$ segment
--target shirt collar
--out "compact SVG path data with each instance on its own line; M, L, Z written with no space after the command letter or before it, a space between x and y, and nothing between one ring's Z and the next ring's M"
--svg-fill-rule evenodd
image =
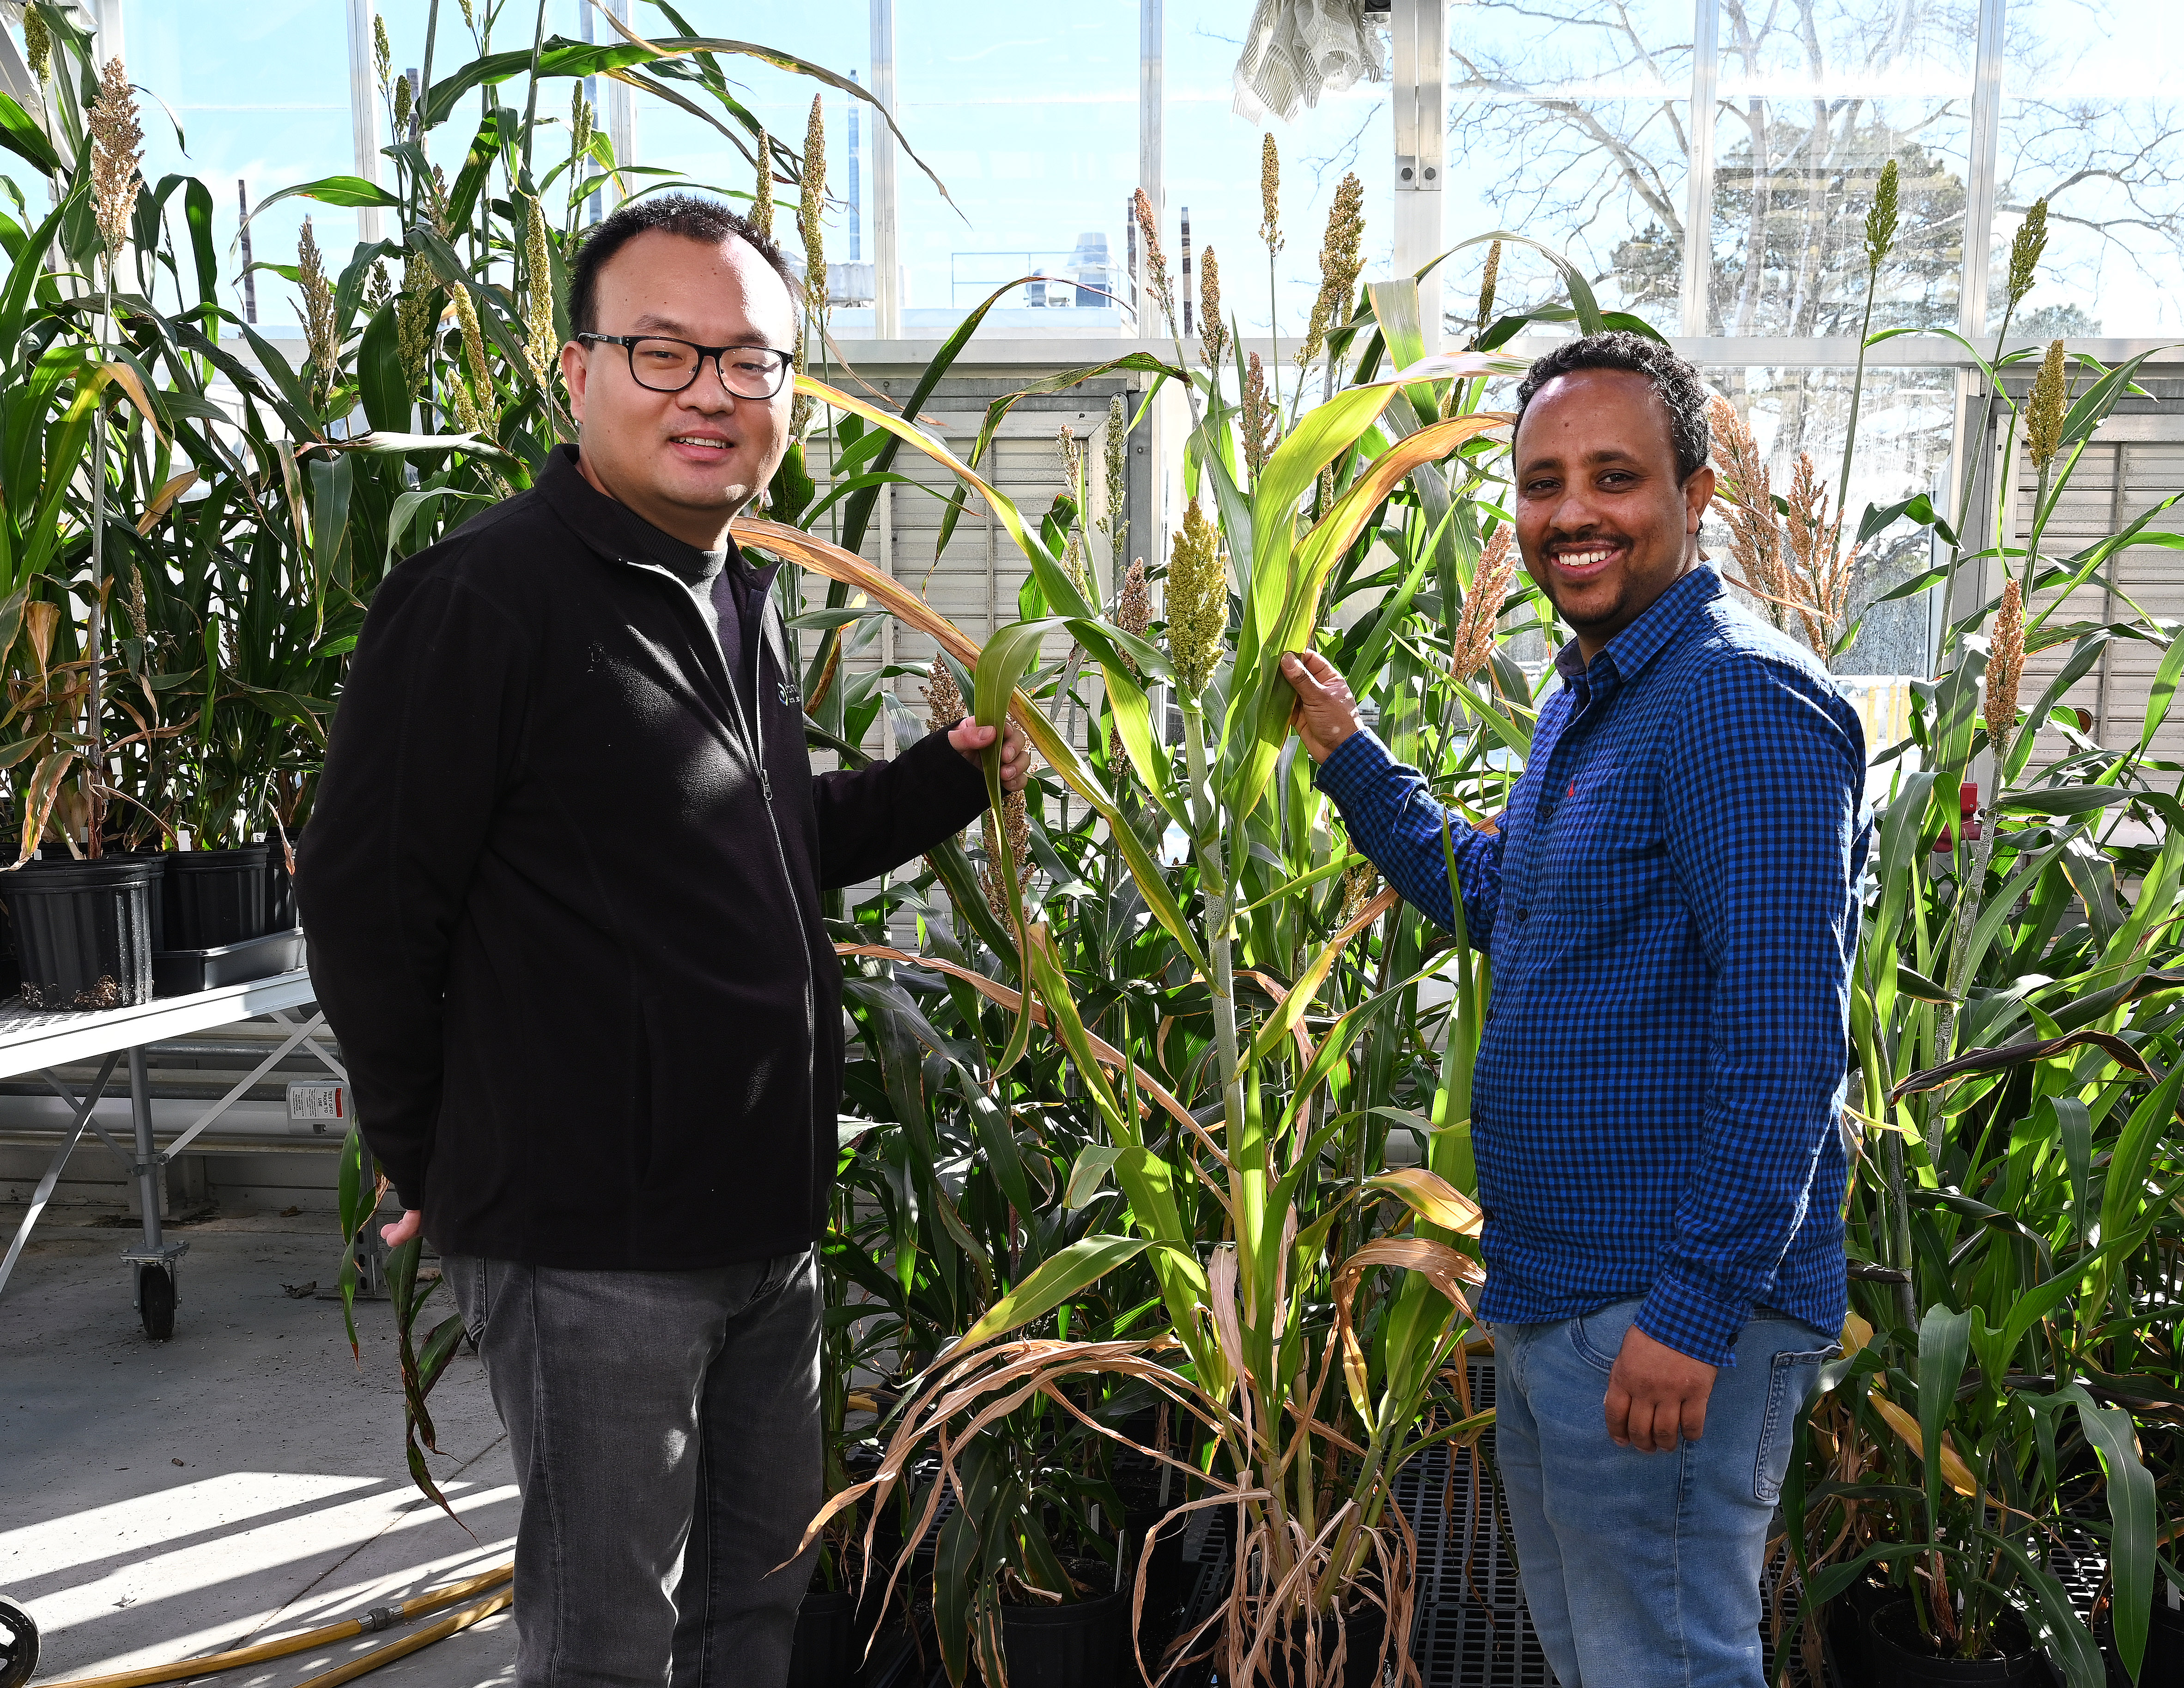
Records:
M657 528L623 504L599 492L584 476L578 465L578 447L560 444L549 451L545 468L538 482L539 490L587 547L610 560L662 567L681 577L691 572L690 559L704 554ZM733 537L727 539L727 571L747 575L748 568Z
M1609 668L1624 682L1630 681L1657 655L1671 643L1711 601L1721 596L1724 589L1719 576L1711 565L1702 563L1674 582L1630 625L1612 637L1599 655L1610 660ZM1578 643L1574 638L1558 649L1553 663L1565 686L1574 687L1588 676L1588 666L1580 655Z

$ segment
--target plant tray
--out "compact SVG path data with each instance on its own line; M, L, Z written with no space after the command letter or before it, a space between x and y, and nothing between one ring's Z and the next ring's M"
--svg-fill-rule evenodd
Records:
M1478 1451L1440 1445L1406 1462L1394 1484L1394 1497L1415 1533L1418 1551L1412 1657L1426 1688L1552 1688L1556 1680L1535 1634L1521 1594L1505 1504L1492 1461L1492 1432L1486 1432ZM1217 1611L1228 1581L1228 1515L1211 1507L1195 1516L1205 1523L1185 1536L1184 1558L1196 1577L1183 1622L1194 1627ZM1771 1574L1762 1580L1763 1607L1768 1630L1794 1617L1795 1589L1780 1588ZM1480 1410L1494 1405L1495 1373L1490 1358L1474 1357L1467 1363L1473 1402ZM1212 1688L1214 1674L1210 1660L1178 1672L1170 1680L1186 1688ZM1786 1688L1812 1688L1801 1666L1792 1664Z
M302 966L305 944L301 929L288 929L221 946L154 952L153 958L155 995L164 997L186 994L281 974Z

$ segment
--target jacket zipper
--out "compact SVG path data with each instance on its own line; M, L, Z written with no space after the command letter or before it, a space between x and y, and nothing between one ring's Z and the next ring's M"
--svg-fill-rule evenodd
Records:
M797 916L805 964L804 988L806 1027L806 1107L816 1095L816 1026L815 982L808 936L801 929L801 913L773 805L773 794L765 759L763 727L757 719L755 698L750 713L745 714L735 673L721 650L718 625L705 626L707 619L688 585L669 571L641 562L631 565L660 575L675 584L677 597L701 619L699 651L710 651L719 656L731 705L732 729L757 772L763 800L791 912ZM773 611L770 594L760 600L759 677L767 656L764 618Z

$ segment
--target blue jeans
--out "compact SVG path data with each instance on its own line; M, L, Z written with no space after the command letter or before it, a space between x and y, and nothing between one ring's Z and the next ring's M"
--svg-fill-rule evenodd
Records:
M808 1585L813 1553L796 1554L800 1534L823 1500L820 1386L821 1295L815 1256L808 1251L766 1261L694 1271L577 1271L449 1256L443 1271L486 1364L489 1388L510 1439L522 1499L515 1553L516 1688L778 1688L787 1681L798 1609Z
M1568 1321L1496 1327L1496 1448L1533 1626L1563 1688L1763 1688L1759 1583L1767 1536L1801 1416L1833 1344L1799 1320L1757 1316L1742 1327L1735 1365L1720 1369L1708 1402L1702 1438L1656 1454L1617 1446L1606 1431L1604 1401L1609 1374L1641 1302L1633 1298Z

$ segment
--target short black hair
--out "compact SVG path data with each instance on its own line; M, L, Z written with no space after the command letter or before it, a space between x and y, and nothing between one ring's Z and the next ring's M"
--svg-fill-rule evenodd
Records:
M1518 426L1531 400L1547 383L1559 376L1588 370L1625 370L1646 376L1659 395L1669 415L1680 484L1708 463L1711 452L1711 437L1706 413L1708 394L1697 369L1663 343L1633 331L1616 329L1568 341L1533 363L1518 388Z
M571 270L567 309L571 331L580 333L597 331L596 295L599 272L620 249L639 234L657 230L712 246L733 237L751 247L783 280L793 302L800 306L803 301L802 286L777 243L724 202L689 193L667 192L628 201L585 233Z

